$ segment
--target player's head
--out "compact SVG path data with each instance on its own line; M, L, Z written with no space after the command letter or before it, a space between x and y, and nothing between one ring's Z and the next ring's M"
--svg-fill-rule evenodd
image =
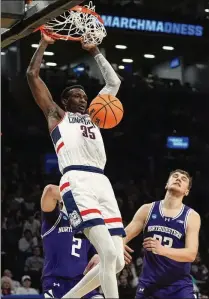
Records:
M173 171L169 174L168 182L167 180L166 188L168 191L175 192L175 194L182 196L186 196L188 195L192 185L192 178L188 172L180 169L177 169Z
M61 101L66 111L72 112L74 113L78 112L79 113L85 113L86 111L87 105L87 101L88 99L84 89L83 86L79 85L75 85L65 88L61 95Z

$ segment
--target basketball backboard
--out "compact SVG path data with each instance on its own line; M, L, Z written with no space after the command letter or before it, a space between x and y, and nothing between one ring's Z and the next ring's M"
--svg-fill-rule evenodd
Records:
M24 37L32 33L39 27L49 20L61 14L65 11L77 5L81 4L85 0L49 0L47 1L27 1L27 5L24 1L16 1L22 5L16 6L14 5L15 1L2 1L1 5L7 4L7 11L11 12L11 15L8 13L1 16L1 21L2 25L1 32L1 49ZM11 20L13 15L17 15L15 22Z

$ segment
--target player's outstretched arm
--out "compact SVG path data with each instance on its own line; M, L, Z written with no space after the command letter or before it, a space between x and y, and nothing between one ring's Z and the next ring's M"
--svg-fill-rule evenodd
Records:
M199 214L194 211L192 211L189 216L187 225L186 234L185 248L181 249L171 248L160 245L162 244L157 240L152 239L154 238L149 238L145 239L143 245L146 250L151 251L156 254L158 254L169 258L178 262L193 262L195 259L197 255L199 242L199 234L200 226L201 222Z
M106 83L105 87L100 91L100 94L110 94L114 96L116 96L120 87L121 83L120 79L119 78L114 70L110 64L103 55L100 51L97 46L90 44L84 44L82 41L82 45L83 49L87 50L93 56L97 63L100 69Z
M126 236L124 239L124 244L126 244L134 238L140 233L141 233L144 227L145 221L146 223L147 216L151 207L151 204L146 204L142 206L141 206L136 213L133 218L129 225L125 228Z
M85 275L93 268L98 264L99 264L100 261L99 256L98 254L95 254L91 259L85 269L83 274Z
M57 202L61 200L61 196L60 194L59 187L55 185L47 185L44 189L41 199L41 210L44 212L51 212L55 209Z
M128 246L126 244L138 235L143 229L146 222L147 216L151 207L151 204L146 204L141 207L137 211L129 225L125 228L126 236L124 239L124 257L126 264L130 264L132 260L131 252L132 254L133 252L133 250Z
M27 72L27 80L34 98L36 102L42 110L49 122L49 127L50 129L54 127L61 120L64 115L64 111L53 101L52 96L47 87L39 75L44 52L49 44L55 43L53 39L42 34L42 38L38 48L34 54L28 67Z

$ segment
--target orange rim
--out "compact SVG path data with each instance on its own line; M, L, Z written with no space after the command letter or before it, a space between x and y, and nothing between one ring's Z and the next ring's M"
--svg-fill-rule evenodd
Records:
M45 25L43 25L33 31L36 32L38 30L42 31L45 34L50 37L54 39L61 39L75 41L81 41L82 37L75 37L67 36L53 32L50 31L45 28ZM104 24L104 22L100 15L90 9L89 9L86 7L78 6L78 5L72 8L68 10L71 11L76 11L88 14L90 14L96 17L100 22L100 23Z

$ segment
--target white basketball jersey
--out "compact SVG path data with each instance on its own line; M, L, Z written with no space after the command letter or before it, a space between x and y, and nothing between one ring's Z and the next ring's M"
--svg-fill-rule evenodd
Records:
M51 137L58 157L58 161L60 172L63 173L63 168L74 165L91 166L99 168L103 170L105 166L106 162L106 155L102 136L101 135L100 130L91 120L89 114L84 114L67 112L61 122L57 126L51 133Z

